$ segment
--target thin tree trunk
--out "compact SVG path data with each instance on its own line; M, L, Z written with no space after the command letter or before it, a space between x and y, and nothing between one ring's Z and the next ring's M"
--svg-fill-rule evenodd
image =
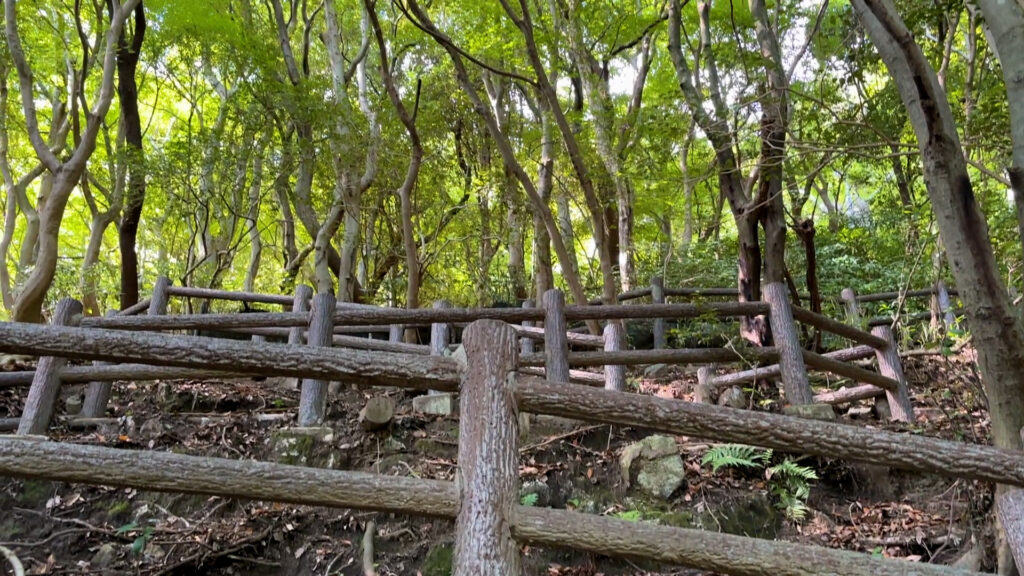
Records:
M123 28L118 40L117 57L118 82L117 91L125 133L126 160L128 167L128 180L124 203L124 213L118 228L121 259L121 286L120 305L123 310L137 303L139 298L139 270L136 246L138 229L144 205L146 189L145 168L141 122L138 104L138 93L136 81L136 73L146 29L146 19L142 0L140 0L134 11L134 28L130 45Z
M249 188L248 199L248 209L246 217L250 247L250 256L244 283L244 290L248 292L255 292L255 283L260 267L263 247L259 224L262 190L263 157L265 150L266 142L262 140L254 156L252 164L253 178Z

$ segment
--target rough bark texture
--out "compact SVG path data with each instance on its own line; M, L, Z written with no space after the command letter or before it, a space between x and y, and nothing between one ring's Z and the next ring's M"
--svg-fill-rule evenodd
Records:
M515 392L520 411L561 416L595 422L624 425L723 442L734 442L781 450L890 466L897 468L1020 486L1024 486L1024 455L1018 451L863 428L781 415L748 411L590 388L582 386L547 382L531 378L519 378Z
M470 325L463 335L468 365L460 391L460 414L472 416L460 418L458 463L459 485L461 503L456 523L455 549L453 563L453 575L460 576L522 574L519 548L510 535L511 514L518 501L518 420L515 400L512 395L518 351L518 344L514 331L503 323L492 320L481 320Z
M534 345L535 339L543 337L544 328L537 328L534 321L525 320L521 326L511 325L520 336L520 354L530 354L534 353ZM533 308L536 303L532 300L525 300L521 307L526 309ZM529 337L532 334L536 334L534 338Z
M335 309L336 300L332 292L322 292L314 296L310 318L310 325L307 338L308 346L328 347L332 346L333 328L332 314ZM323 420L326 414L327 396L329 381L320 379L306 379L302 381L298 418L298 425L303 427L319 425Z
M576 549L613 557L650 560L716 573L744 576L963 576L976 573L941 566L906 561L875 558L866 554L807 545L748 538L709 531L678 528L560 510L517 506L513 523L513 536L522 544Z
M1000 494L997 500L997 510L1011 550L1018 566L1024 565L1024 490L1007 490Z
M66 366L60 373L61 384L73 384L109 382L120 380L138 381L190 379L194 380L239 377L251 375L260 375L260 371L230 371L211 369L199 369L168 366L153 366L141 364L113 364L97 362L94 366ZM36 371L19 371L17 372L0 372L0 388L26 386L32 384Z
M764 298L771 306L770 316L772 333L779 356L779 364L787 402L792 405L810 404L813 400L813 395L808 382L806 368L791 308L787 295L787 290L783 282L773 281L764 285Z
M666 347L666 330L664 318L657 318L654 320L653 333L654 341L652 346L656 349L661 349ZM663 278L658 276L652 278L651 283L651 303L657 305L665 303L665 298Z
M268 463L192 456L154 451L126 450L6 437L0 437L0 475L101 485L119 486L166 492L212 495L310 505L373 510L453 518L458 503L456 489L451 483L361 472L343 471Z
M552 381L569 382L568 343L564 296L560 290L552 289L543 294L543 303L545 315L544 322L545 349L544 356L544 365L546 370L547 378Z
M63 356L67 358L129 362L142 362L156 365L244 372L261 375L291 376L327 380L341 380L360 384L397 386L402 388L452 390L458 385L457 363L450 358L326 348L265 343L242 342L222 339L155 334L10 323L0 323L0 352Z
M304 314L308 314L310 307L310 303L313 295L313 291L311 287L307 285L298 285L295 289L295 293L291 309L293 313ZM306 343L306 331L303 326L295 326L290 329L287 343L291 345L300 345Z
M25 403L18 431L18 435L40 435L45 434L51 420L61 385L60 372L65 367L66 359L59 356L45 356L39 359L33 382ZM82 304L77 300L65 298L58 302L52 322L54 326L74 326L80 321L83 311Z
M893 421L914 422L914 412L909 397L906 379L904 375L900 358L891 329L887 326L879 326L871 329L873 334L886 340L889 345L883 349L878 350L877 355L879 373L896 382L897 386L893 388L882 386L885 390ZM865 380L859 379L866 383L875 383Z
M605 341L604 352L617 352L622 350L623 345L625 338L625 332L621 323L617 321L611 321L606 324L604 331L604 337ZM608 364L604 366L605 374L605 389L617 391L625 390L626 382L625 366Z
M91 382L87 388L81 411L81 416L88 418L95 418L104 416L112 389L112 381L108 380L99 380ZM106 314L109 317L118 314L113 310L108 310ZM101 361L97 361L93 365L98 367L108 364ZM60 378L62 383L67 382L62 369Z

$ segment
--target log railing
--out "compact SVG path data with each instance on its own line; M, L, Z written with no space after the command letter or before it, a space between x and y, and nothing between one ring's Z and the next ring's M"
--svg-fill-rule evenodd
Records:
M461 381L461 417L459 439L460 485L437 481L165 453L54 443L22 437L0 437L0 475L369 510L457 519L454 574L519 574L522 544L576 548L615 557L642 558L727 574L792 575L817 573L826 565L830 573L857 575L878 574L964 575L971 573L947 567L885 559L810 545L767 541L695 530L650 525L568 511L518 506L518 412L555 415L593 422L635 427L716 441L737 442L785 451L839 458L1024 488L1024 454L1016 451L804 419L591 388L523 376L508 381L508 374L520 363L517 333L502 322L484 320L473 323L465 332L465 368L452 358L235 341L89 328L0 324L0 351L108 361L129 360L200 370L211 367L312 378L353 378L365 384L384 384L416 389L454 389Z

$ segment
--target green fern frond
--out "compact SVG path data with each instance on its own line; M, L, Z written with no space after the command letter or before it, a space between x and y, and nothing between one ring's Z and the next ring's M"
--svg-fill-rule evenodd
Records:
M703 465L711 465L714 473L723 467L738 467L755 468L765 465L765 452L755 447L738 444L726 444L712 447L704 456L702 460Z

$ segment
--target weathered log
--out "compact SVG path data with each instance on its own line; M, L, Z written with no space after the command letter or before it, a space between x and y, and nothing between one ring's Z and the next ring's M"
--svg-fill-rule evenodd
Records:
M853 326L861 326L861 318L860 309L855 291L851 288L847 287L842 289L840 298L843 304L846 315L846 319L849 324Z
M0 323L0 352L62 355L68 358L148 363L154 365L247 372L255 375L304 377L346 381L360 384L394 386L413 389L456 390L459 380L457 363L450 358L277 344L242 342L223 339L108 330L73 328L17 323Z
M155 451L114 449L3 436L0 440L0 475L6 476L135 488L155 491L246 498L306 505L341 507L452 518L457 507L457 494L453 483L402 477L250 461L192 456Z
M875 397L885 395L885 390L876 386L868 384L847 388L843 388L839 390L826 392L815 395L814 400L817 403L822 403L835 405L842 404Z
M636 365L661 363L676 364L720 362L737 362L770 361L779 359L777 349L773 347L751 348L711 348L648 350L631 350L615 352L573 352L568 355L568 364L574 366L601 366L613 364L624 365ZM525 355L520 358L520 366L544 366L544 356L537 354Z
M750 383L760 379L769 379L778 377L781 373L778 363L745 371L714 377L707 384L716 387L722 387ZM872 347L863 345L824 354L825 358L846 362L867 358L875 355L875 351Z
M836 360L805 350L803 354L806 364L816 369L828 372L855 380L855 381L874 385L887 390L896 390L899 382L882 374L850 364Z
M794 307L792 311L796 320L854 341L859 344L868 345L880 349L884 348L887 344L884 339L879 338L863 330L802 308Z
M936 287L931 287L926 289L922 289L902 291L895 291L862 295L856 297L857 301L862 303L894 300L901 297L906 298L916 298L930 296L936 292ZM948 293L954 295L959 293L955 290L949 290Z
M398 341L372 339L334 334L332 338L332 343L334 347L357 349L362 350L394 352L406 354L429 355L430 351L428 346L413 344L408 344ZM277 328L246 328L242 329L229 329L225 331L265 336L288 337L291 345L290 337L295 329Z
M98 380L90 383L86 389L86 391L80 416L94 418L102 417L106 412L107 405L112 391L112 382L108 380ZM111 316L118 315L116 311L110 310L104 316ZM96 361L93 366L101 366L107 364L106 362ZM62 374L61 379L62 383L66 382Z
M735 442L798 453L845 459L949 476L986 481L1024 487L1024 452L898 433L760 412L755 412L627 393L621 393L569 384L560 385L529 377L519 377L515 394L521 411L560 416L609 424L624 425L723 442Z
M481 320L470 325L462 335L468 363L460 393L460 413L471 417L460 418L458 462L461 481L459 485L461 504L456 523L453 569L454 576L474 576L484 574L522 574L519 547L511 537L509 525L514 508L518 502L518 420L516 406L508 376L517 366L518 344L514 331L503 323L492 320Z
M947 332L956 324L956 318L951 304L950 293L945 283L941 280L936 284L937 297L939 309L943 316L943 321Z
M616 302L623 302L642 298L650 295L650 288L640 288L620 293L616 297ZM588 301L588 305L603 305L604 303L602 298L593 298Z
M164 315L130 316L121 316L110 318L85 318L82 323L82 327L113 329L132 331L219 329L223 330L262 327L303 327L309 323L309 313L279 313L217 314L187 314L168 316Z
M705 316L731 317L760 315L769 313L769 305L764 302L728 302L724 303L690 304L666 304L660 305L648 304L589 307L585 306L565 306L566 320L595 320L618 319L660 318L689 318Z
M562 510L518 506L512 524L512 535L522 544L580 550L614 557L649 560L711 572L741 576L805 576L809 574L856 576L967 576L975 573L943 566L877 558L865 554L816 546L743 537L710 531L671 527Z
M304 314L308 315L313 292L312 288L307 285L301 284L296 286L291 309L292 313ZM305 327L301 326L296 326L289 329L288 344L295 345L306 344L305 335Z
M102 364L104 365L82 366L65 366L60 373L61 384L78 384L94 382L137 381L186 379L197 380L211 378L230 378L265 375L264 371L229 371L213 369L199 369L170 366L155 366L143 364ZM26 386L31 385L35 371L19 371L17 372L0 372L0 388Z
M286 295L274 295L203 288L179 286L169 286L169 294L173 296L194 298L223 300L240 302L273 304L289 306L293 304L293 297Z
M45 434L54 412L55 406L61 386L60 373L66 365L66 358L62 356L44 356L39 359L32 384L25 403L20 424L17 431L19 435L40 435ZM75 326L80 322L83 311L82 303L74 299L64 298L58 302L52 320L53 326Z
M169 302L170 295L169 291L172 286L170 279L164 276L160 276L155 282L147 311L147 316L161 316L166 315Z
M783 282L769 282L762 287L765 300L771 305L770 316L772 333L779 356L779 364L786 402L791 405L802 405L811 403L813 394L807 379L807 372L795 323L793 319L793 311L787 296L787 290Z
M371 431L376 431L387 427L391 422L394 416L395 408L395 404L393 400L387 396L379 395L368 399L364 406L359 413L359 421L364 430Z
M298 410L298 426L303 427L315 426L322 423L326 415L329 381L324 379L306 378L301 382L300 402ZM332 343L333 330L332 315L335 309L336 301L333 292L322 292L314 295L310 317L310 324L307 338L309 347L330 347Z
M536 322L529 320L524 320L521 325L512 324L513 328L516 329L517 333L520 337L520 354L533 354L535 351L535 341L543 339L543 328L537 327ZM531 308L535 307L535 302L531 299L527 299L522 304L521 308ZM535 333L534 337L527 336L530 332Z
M661 349L665 348L667 343L666 334L666 325L665 318L659 317L654 320L653 331L653 349ZM661 305L665 304L665 291L662 276L656 276L651 279L650 291L652 304Z
M603 348L605 340L603 336L595 336L587 334L571 332L566 333L567 340L570 345L587 346L597 348ZM518 335L524 340L537 341L544 341L544 329L539 327L529 326L525 325L511 325ZM522 352L525 353L533 353L531 352Z
M607 323L604 330L604 341L605 339L604 351L609 352L618 352L622 350L623 343L625 339L625 332L620 322L612 320ZM625 389L626 383L625 365L605 365L605 389L621 391Z
M1018 566L1024 566L1024 490L1014 489L1004 489L997 495L997 510L1000 522L1010 548Z
M570 374L569 381L573 383L594 386L599 386L603 387L605 384L605 375L596 373L579 370L570 370ZM545 370L540 367L520 367L517 371L522 374L540 377L545 378Z
M872 327L872 334L886 341L888 345L883 349L878 349L877 358L880 373L896 383L895 387L888 388L881 386L886 389L886 395L889 405L892 421L911 422L915 421L913 409L909 396L907 382L904 375L898 349L895 343L891 329L887 326ZM869 384L874 382L864 381Z
M565 309L565 302L563 293L556 289L549 289L543 295L545 350L543 363L533 365L543 365L546 370L547 378L551 381L560 381L569 382L568 342Z
M151 298L146 298L129 307L119 311L114 311L118 315L128 316L138 314L149 309Z

